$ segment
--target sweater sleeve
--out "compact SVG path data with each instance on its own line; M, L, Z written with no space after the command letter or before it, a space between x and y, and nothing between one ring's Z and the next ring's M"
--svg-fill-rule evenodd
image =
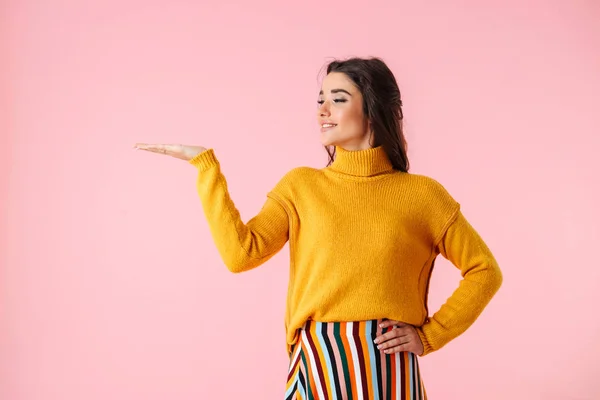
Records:
M211 234L222 259L229 270L235 273L243 272L254 268L262 264L275 255L284 246L288 239L289 219L284 207L269 196L259 213L246 223L242 221L240 214L230 196L225 178L221 171L220 165L212 149L208 149L188 161L198 169L197 189L210 230Z
M459 210L457 216L447 229L435 249L446 258L461 271L462 279L458 287L437 312L418 329L420 337L424 346L424 355L428 354L441 348L450 341L466 331L476 320L501 286L503 277L495 258L476 230L471 225Z

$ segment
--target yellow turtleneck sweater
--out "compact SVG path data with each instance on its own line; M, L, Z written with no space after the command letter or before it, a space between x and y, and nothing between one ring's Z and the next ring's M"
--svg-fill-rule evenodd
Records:
M412 324L417 328L425 349L424 355L437 350L462 333L475 321L501 285L502 275L492 254L482 239L461 213L459 205L439 183L428 177L394 170L383 149L379 147L360 151L347 151L338 147L335 163L324 169L301 167L289 171L267 196L267 200L258 214L244 223L228 192L227 184L213 149L204 151L189 161L198 169L197 189L211 232L220 254L228 268L233 272L247 271L260 265L277 253L289 239L290 257L290 272L285 321L288 349L296 342L299 330L307 320L322 321L353 321L386 318ZM451 261L461 272L463 278L455 292L435 314L428 316L427 299L430 278L435 259L439 254Z

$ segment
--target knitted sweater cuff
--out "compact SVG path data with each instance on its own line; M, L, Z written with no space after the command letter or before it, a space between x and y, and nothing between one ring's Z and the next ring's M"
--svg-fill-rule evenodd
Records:
M431 344L429 342L424 332L423 331L422 327L417 327L416 329L421 341L423 345L424 351L422 355L421 353L421 357L427 355L431 353L435 350Z
M213 149L208 149L202 152L201 152L191 159L190 158L189 163L193 165L201 172L205 171L213 167L218 165L218 161L215 154Z

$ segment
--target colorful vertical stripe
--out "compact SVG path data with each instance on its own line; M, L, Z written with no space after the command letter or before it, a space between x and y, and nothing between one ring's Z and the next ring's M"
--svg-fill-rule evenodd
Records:
M307 322L300 332L299 339L291 353L285 400L423 400L427 399L418 364L418 359L414 354L405 352L388 355L378 350L372 341L383 331L379 326L380 320L354 322Z

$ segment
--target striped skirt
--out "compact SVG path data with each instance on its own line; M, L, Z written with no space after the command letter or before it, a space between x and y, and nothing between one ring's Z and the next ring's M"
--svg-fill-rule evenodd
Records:
M380 320L371 320L358 322L320 322L308 321L300 332L298 341L294 346L291 353L285 400L310 400L426 400L426 393L421 379L417 357L411 353L386 354L377 349L373 341L379 334L388 330L379 327Z

